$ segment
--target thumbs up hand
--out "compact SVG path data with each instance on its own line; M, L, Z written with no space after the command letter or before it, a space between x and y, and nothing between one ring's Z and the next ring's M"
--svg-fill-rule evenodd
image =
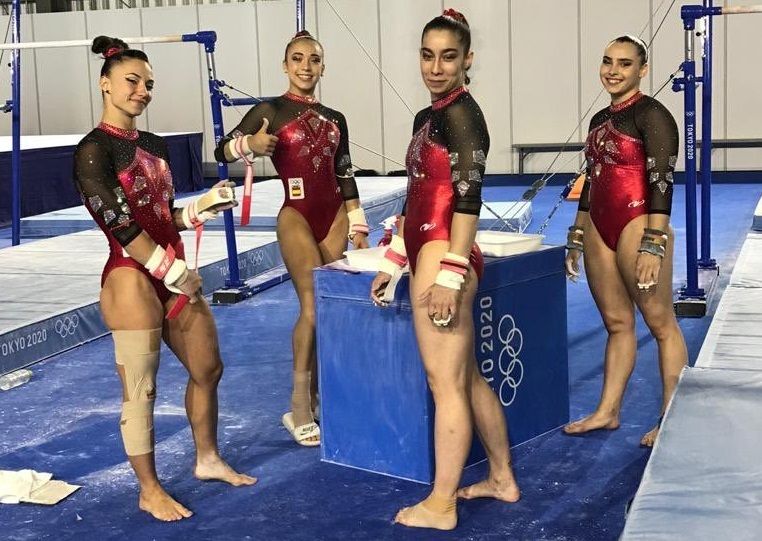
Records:
M246 141L247 146L251 149L255 156L272 156L275 149L275 146L278 141L278 137L267 133L269 122L267 118L264 118L261 128L255 134L247 136Z

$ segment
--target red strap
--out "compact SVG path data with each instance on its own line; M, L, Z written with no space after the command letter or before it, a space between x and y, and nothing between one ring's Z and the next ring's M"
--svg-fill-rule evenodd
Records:
M400 267L403 267L407 262L408 258L390 248L388 248L384 255L384 257Z
M235 143L236 150L245 164L246 170L244 182L244 187L243 198L241 208L241 220L240 225L245 226L249 224L250 220L251 199L253 179L253 161L249 159L243 150L244 137L243 136L236 138Z
M182 294L178 295L177 299L165 316L167 320L173 320L178 316L189 301L189 296Z
M188 296L181 293L173 305L167 313L165 317L168 321L174 319L181 313L183 309L190 300ZM194 267L198 270L198 262L200 245L204 227L202 223L195 227L195 237L196 241L195 246L195 262ZM167 252L171 249L174 256L174 250L171 245L168 245Z

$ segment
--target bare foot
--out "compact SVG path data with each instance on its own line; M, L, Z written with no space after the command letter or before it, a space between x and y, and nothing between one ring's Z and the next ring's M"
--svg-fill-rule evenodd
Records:
M646 447L652 447L654 445L660 430L660 425L658 425L643 436L639 444Z
M457 492L457 496L462 499L491 498L509 503L514 503L520 499L520 489L512 476L499 480L490 476L488 478L470 486L462 488Z
M162 521L177 521L182 519L191 517L194 513L175 500L160 487L149 490L141 490L139 500L139 508L144 511L150 514L155 518Z
M583 434L591 431L601 429L614 430L620 427L618 415L609 413L602 413L594 412L594 413L581 419L568 424L564 428L564 433L571 435Z
M443 530L451 530L455 528L457 524L457 520L456 499L444 504L438 503L434 497L434 503L430 502L432 495L430 497L413 506L404 508L399 511L394 519L394 523L398 523L408 527L429 528Z
M194 476L200 480L217 480L229 483L234 486L249 486L257 483L257 478L245 474L239 473L234 470L218 455L214 455L208 458L198 459L194 470Z

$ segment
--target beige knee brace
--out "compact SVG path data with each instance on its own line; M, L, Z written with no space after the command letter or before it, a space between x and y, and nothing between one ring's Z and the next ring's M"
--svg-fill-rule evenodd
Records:
M123 366L125 375L124 380L126 399L123 403L120 427L127 456L134 456L153 452L153 414L156 390L156 376L159 364L159 353L161 341L162 328L144 330L122 330L112 332L115 347L116 363Z

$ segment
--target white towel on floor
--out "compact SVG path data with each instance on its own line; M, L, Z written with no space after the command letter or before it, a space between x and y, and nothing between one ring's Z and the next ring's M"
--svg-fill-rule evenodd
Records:
M62 481L52 480L52 474L28 469L18 471L0 470L0 503L7 504L17 504L23 502L52 505L57 503L81 487L69 484Z

